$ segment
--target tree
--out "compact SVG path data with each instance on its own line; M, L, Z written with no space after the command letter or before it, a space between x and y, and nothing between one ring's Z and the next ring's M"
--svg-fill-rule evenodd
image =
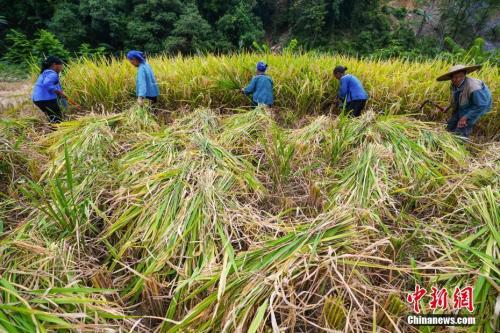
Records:
M78 7L80 19L86 27L87 32L86 41L93 45L99 45L104 44L108 45L110 49L114 48L119 50L123 49L129 37L128 36L127 24L135 19L131 15L136 1L118 0L109 0L105 1L95 0L80 0Z
M252 9L248 1L241 1L233 9L218 20L216 25L223 38L230 42L233 46L244 47L250 47L254 41L261 41L264 36L264 31L262 22L258 17L253 14Z
M56 56L68 61L70 55L63 45L51 32L42 29L37 33L37 37L35 40L31 41L27 38L25 34L15 30L11 30L7 33L6 38L8 48L2 59L10 63L19 64L25 64L33 57L36 59L42 59L49 55Z
M326 23L327 10L326 1L324 0L300 0L295 2L292 8L292 14L293 20L292 31L295 36L300 37L304 41L306 45L314 46L316 44L318 37L322 33Z
M186 8L184 14L180 15L179 19L175 23L171 34L164 43L164 48L170 52L180 52L184 54L190 54L199 51L210 51L214 49L213 41L213 33L212 28L206 20L202 18L197 8L194 4L189 4Z
M183 8L182 3L178 0L146 0L135 5L129 21L126 26L128 37L125 44L128 48L135 48L144 50L150 52L159 52L163 51L163 41L171 34L175 24L179 18Z
M13 29L11 29L6 35L5 39L7 46L7 50L2 59L10 63L21 64L26 62L31 54L32 47L32 43L28 40L25 34Z
M37 37L33 44L32 55L37 58L41 59L49 55L56 56L64 60L69 60L70 55L68 51L65 49L63 44L51 32L42 29L37 33Z
M500 4L498 0L479 0L475 1L463 0L442 0L439 7L441 12L440 25L442 28L440 37L443 39L448 36L457 41L463 45L469 44L483 29L487 20L493 15L497 14L500 9Z
M202 17L204 17L209 23L213 25L222 17L230 11L238 4L240 0L196 0L196 5Z
M63 42L65 46L71 49L77 49L81 43L87 39L87 33L85 29L85 25L81 22L81 17L79 14L79 8L76 4L68 3L64 3L57 7L52 18L48 24L48 29L58 37Z

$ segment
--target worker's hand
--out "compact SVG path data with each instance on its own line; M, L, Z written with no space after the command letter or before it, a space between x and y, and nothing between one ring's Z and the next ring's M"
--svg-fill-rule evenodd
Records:
M240 89L241 93L245 94L243 93L245 93L244 88L242 88Z
M55 91L58 96L62 98L66 98L66 96L63 91L56 91L58 90Z
M142 97L138 97L138 98L137 102L139 106L143 106L144 104L144 98Z
M463 128L467 126L467 118L468 117L464 116L462 117L461 117L457 125L458 127L459 128Z

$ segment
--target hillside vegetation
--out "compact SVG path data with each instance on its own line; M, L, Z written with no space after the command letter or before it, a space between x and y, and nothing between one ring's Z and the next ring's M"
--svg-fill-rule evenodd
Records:
M206 52L224 53L247 50L256 50L254 43L268 45L278 50L294 40L305 50L317 50L367 56L375 54L386 57L400 56L415 59L447 54L452 51L445 38L456 41L462 48L468 48L477 37L487 40L488 52L499 46L500 34L497 18L500 11L500 6L497 0L426 0L404 1L370 0L292 0L285 1L255 0L196 0L128 1L124 0L102 1L87 0L15 1L0 0L0 58L12 63L21 63L32 54L37 58L49 54L65 57L93 54L116 54L127 49L139 49L151 54L167 53L173 55L180 53L185 55ZM498 59L498 52L491 54Z

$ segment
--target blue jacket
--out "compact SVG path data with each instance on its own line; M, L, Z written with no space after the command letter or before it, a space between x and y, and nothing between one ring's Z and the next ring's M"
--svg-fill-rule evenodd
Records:
M364 89L360 80L351 74L347 74L340 79L340 84L339 91L338 95L341 100L348 102L356 100L368 100L368 95Z
M154 76L152 69L148 63L144 62L144 63L139 64L136 82L136 93L138 97L155 97L159 95L159 89Z
M59 77L58 73L51 69L47 69L40 74L37 79L33 88L32 95L32 101L42 101L58 99L56 94L55 91L62 91L62 89L59 81Z
M244 92L247 95L253 94L252 99L255 104L264 104L269 106L273 106L272 105L274 101L273 92L273 82L269 75L262 74L258 74L252 78L251 82L245 87Z
M452 87L452 105L455 112L457 112L460 118L466 115L468 124L472 125L484 114L492 109L492 95L485 83L475 78L466 77L464 81L458 88Z

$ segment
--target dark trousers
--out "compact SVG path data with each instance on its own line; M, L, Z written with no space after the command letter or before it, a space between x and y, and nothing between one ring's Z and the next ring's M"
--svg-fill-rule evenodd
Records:
M62 120L62 113L59 105L57 99L56 99L51 100L39 101L34 101L34 103L40 110L46 114L50 123L60 123Z
M146 96L145 98L151 101L151 103L155 104L156 102L157 104L157 98L158 100L157 96L151 97Z
M457 135L464 137L468 137L471 135L474 125L469 122L468 123L466 127L460 128L457 126L460 119L459 113L458 112L454 112L449 120L448 119L447 126L447 130Z
M363 109L365 108L367 100L353 100L347 103L346 104L345 111L350 115L355 117L359 117Z

